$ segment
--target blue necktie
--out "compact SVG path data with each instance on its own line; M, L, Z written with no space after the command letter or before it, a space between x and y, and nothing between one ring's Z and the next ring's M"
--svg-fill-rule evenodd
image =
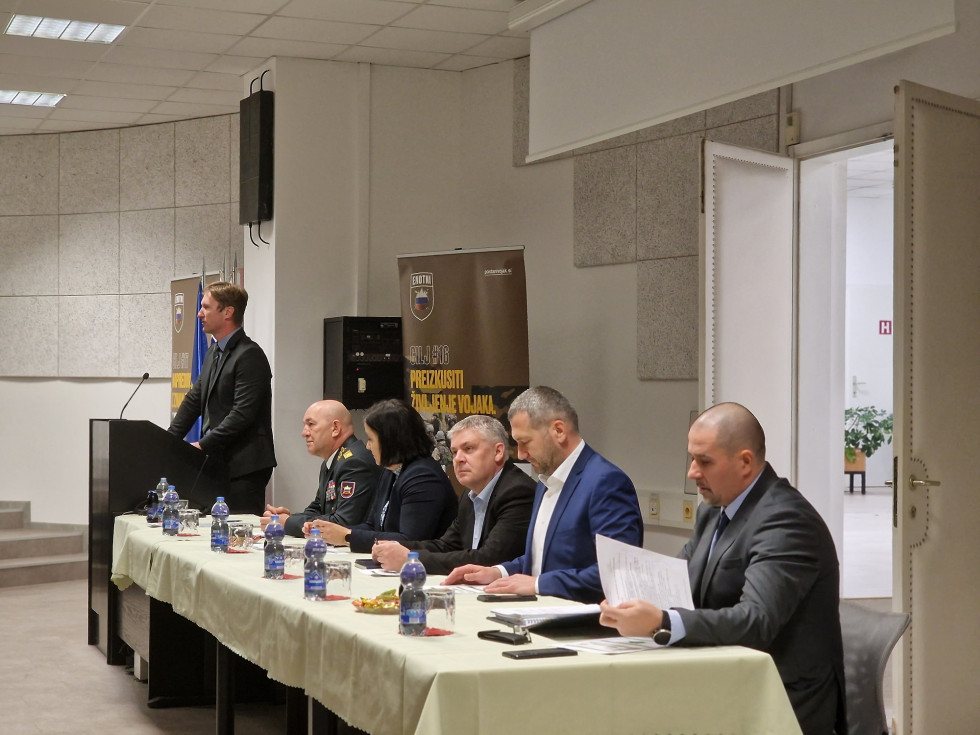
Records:
M730 521L729 517L728 517L724 508L722 508L718 520L709 556L713 553L717 543Z

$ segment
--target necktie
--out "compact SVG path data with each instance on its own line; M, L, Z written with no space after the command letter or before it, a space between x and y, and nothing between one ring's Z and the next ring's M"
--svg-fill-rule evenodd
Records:
M211 392L213 388L219 369L221 357L223 353L221 349L215 346L214 357L211 367L207 377L207 391L206 398L202 415L202 435L208 432L211 427L208 406Z
M729 517L728 517L724 508L722 508L718 520L709 555L713 553L717 543L725 529L730 521Z

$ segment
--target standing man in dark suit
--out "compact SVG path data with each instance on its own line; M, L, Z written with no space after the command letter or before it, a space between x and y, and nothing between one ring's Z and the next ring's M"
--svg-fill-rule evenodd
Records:
M372 555L385 569L398 570L405 563L409 550L417 550L427 572L434 574L447 574L455 567L466 563L493 564L509 560L520 554L525 543L536 483L509 459L506 430L496 418L483 415L472 415L460 420L448 433L456 478L468 490L460 497L456 519L440 538L432 540L398 542L381 540L372 548Z
M687 560L695 610L675 609L663 610L648 602L633 600L614 607L603 601L601 622L628 636L652 635L658 643L683 646L742 645L768 652L775 662L804 735L846 734L843 657L839 612L839 564L830 531L812 505L765 461L765 433L756 418L740 404L722 403L705 411L696 420L689 431L688 450L692 460L688 476L695 481L704 500L698 510L693 534L679 556Z
M271 422L271 369L263 349L245 334L241 326L249 295L242 287L225 282L215 282L205 287L198 317L205 332L216 340L205 356L200 377L185 397L172 421L169 432L183 438L198 418L202 416L202 437L194 446L207 453L209 462L216 462L226 469L229 482L225 497L232 512L261 514L265 506L265 488L276 465Z
M566 398L553 388L539 386L526 390L511 404L508 414L513 438L517 442L519 459L526 459L540 476L524 555L497 566L464 565L453 570L446 579L445 584L464 582L486 585L489 593L536 593L591 603L597 602L603 598L596 557L595 535L600 534L636 546L642 545L643 529L642 518L634 486L624 472L587 446L579 434L577 414Z
M287 534L302 538L304 523L319 519L350 526L361 523L371 506L381 471L370 452L361 440L356 437L350 412L342 403L332 400L321 400L312 404L304 414L304 426L301 435L305 440L309 454L322 458L317 493L303 513L293 514L288 508L268 506L260 521L264 529L272 514L277 514Z

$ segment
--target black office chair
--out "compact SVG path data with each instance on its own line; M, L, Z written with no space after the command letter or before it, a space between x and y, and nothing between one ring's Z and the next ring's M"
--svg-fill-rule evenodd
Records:
M906 613L878 612L843 599L840 604L840 616L843 639L847 716L849 735L888 735L889 730L885 715L883 695L883 678L886 665L892 650L910 623L910 615Z

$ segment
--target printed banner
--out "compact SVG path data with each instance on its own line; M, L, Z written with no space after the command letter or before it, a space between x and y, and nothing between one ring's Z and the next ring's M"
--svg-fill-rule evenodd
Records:
M201 276L193 276L171 280L172 371L172 378L170 416L172 420L187 393L193 385L199 373L203 355L210 343L210 338L205 335L197 316L200 309L201 289ZM187 441L196 441L199 437L200 428L198 424L189 431ZM220 276L216 273L206 274L206 283L216 282ZM194 436L195 428L198 433Z
M444 431L466 415L485 414L499 418L509 430L506 414L511 401L529 386L526 290L523 247L402 255L398 257L402 307L402 343L408 369L407 384L412 404L433 428L443 464L451 464Z

